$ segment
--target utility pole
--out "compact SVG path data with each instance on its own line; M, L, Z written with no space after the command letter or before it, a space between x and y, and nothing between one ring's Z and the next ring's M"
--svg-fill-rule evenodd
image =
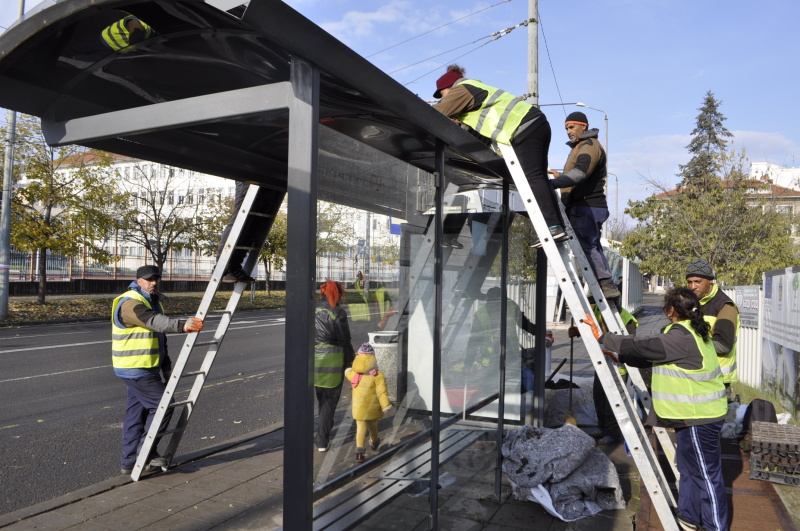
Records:
M14 148L16 133L16 113L11 110L7 110L7 124L4 169L0 218L0 321L8 318L9 294L10 244L11 220L11 203L13 188L13 166ZM20 0L19 7L19 19L24 17L24 0Z
M527 92L529 95L526 101L533 105L538 105L539 98L538 87L538 0L529 0L528 7L528 17L529 21L528 28L528 56L529 66L527 80Z

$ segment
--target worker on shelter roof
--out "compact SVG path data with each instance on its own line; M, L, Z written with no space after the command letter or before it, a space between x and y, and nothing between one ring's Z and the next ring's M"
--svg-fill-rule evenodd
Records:
M540 109L506 92L478 81L464 77L464 69L452 64L437 81L434 97L442 99L433 107L445 115L470 127L482 136L492 141L512 146L534 195L552 237L556 241L562 241L567 238L556 202L557 198L550 186L546 172L548 167L548 153L551 137L551 129L547 119Z

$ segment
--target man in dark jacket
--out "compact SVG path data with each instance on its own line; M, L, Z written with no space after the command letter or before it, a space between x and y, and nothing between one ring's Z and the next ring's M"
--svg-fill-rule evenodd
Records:
M585 254L606 298L612 299L620 297L620 292L614 284L608 262L603 252L601 241L602 226L609 216L605 191L605 184L607 177L607 160L605 151L598 141L598 129L589 129L588 120L583 112L573 112L566 118L565 127L570 140L566 144L572 148L562 173L550 182L553 187L565 189L562 193L562 199L570 222Z
M166 298L158 290L161 274L158 266L146 265L137 269L136 278L129 286L128 291L116 298L112 305L112 361L115 374L123 380L127 387L127 401L123 427L121 474L127 475L131 474L146 434L149 429L166 387L165 381L169 378L172 366L167 350L166 333L197 332L203 328L203 321L197 318L183 319L168 318L163 313L162 301ZM167 466L167 460L156 456L154 445L151 453L150 468ZM161 423L161 431L168 425L172 413L170 409Z

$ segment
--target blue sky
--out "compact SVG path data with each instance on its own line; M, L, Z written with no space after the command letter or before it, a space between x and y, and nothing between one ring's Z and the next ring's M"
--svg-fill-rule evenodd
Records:
M677 182L678 165L688 161L687 144L706 91L711 90L721 102L728 129L735 134L733 149L746 148L749 159L800 168L800 132L797 128L800 78L796 25L800 17L800 3L795 0L675 0L657 2L650 0L540 0L539 89L541 104L580 102L605 111L609 119L609 171L618 177L621 209L629 199L641 199L652 193L641 178L647 176L671 185ZM527 0L420 1L288 0L288 4L366 57L379 67L391 75L426 100L431 98L436 78L455 60L467 69L468 76L517 94L527 93L528 48L526 27L484 45L486 36L524 21L528 16ZM543 107L555 131L550 153L550 167L561 168L568 154L562 124L566 111L583 110L603 140L603 113L576 107ZM17 17L17 0L0 1L0 25L7 26ZM386 51L381 50L493 5L497 5ZM608 190L613 215L616 190L615 178L611 176ZM28 10L37 2L28 0Z

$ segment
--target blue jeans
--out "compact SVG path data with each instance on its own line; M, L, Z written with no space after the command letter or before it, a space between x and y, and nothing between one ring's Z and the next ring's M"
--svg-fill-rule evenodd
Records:
M121 468L130 470L134 466L146 434L149 429L167 384L162 383L160 376L154 374L135 379L122 378L127 387L127 399L126 410L123 422L122 453ZM169 408L166 413L159 431L165 430L172 416L173 409ZM154 456L157 445L153 445L150 457Z
M603 252L601 241L601 231L603 223L609 218L609 210L604 208L576 206L569 209L568 218L591 267L598 281L612 278L612 274L607 260Z

